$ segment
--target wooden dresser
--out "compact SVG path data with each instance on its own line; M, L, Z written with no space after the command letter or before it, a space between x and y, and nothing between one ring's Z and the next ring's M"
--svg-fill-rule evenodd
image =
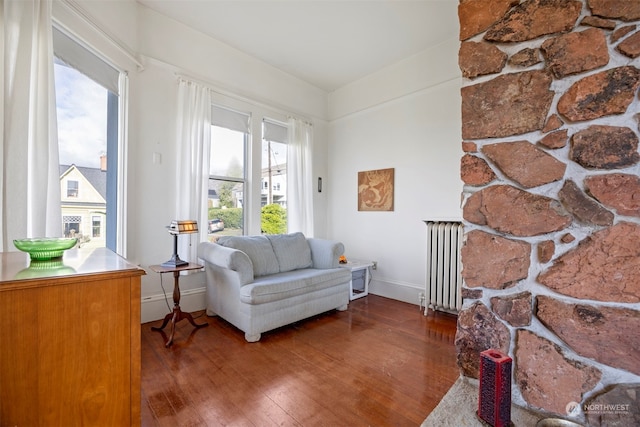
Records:
M21 252L0 252L0 426L140 426L140 281L145 272L107 249L68 249L61 260L30 263L29 255Z

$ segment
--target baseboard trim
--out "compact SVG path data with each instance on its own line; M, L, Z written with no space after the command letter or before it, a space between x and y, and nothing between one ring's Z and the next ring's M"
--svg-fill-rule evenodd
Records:
M413 304L419 307L421 302L421 294L424 295L424 288L419 285L373 278L369 287L369 293Z
M424 288L414 284L382 280L373 278L369 287L369 293L376 295L401 301L419 306L421 301L420 297L424 292ZM165 294L160 294L152 295L143 297L141 303L141 323L145 323L163 319L166 315L173 308L172 293L168 292L165 300ZM206 287L197 288L185 290L181 292L180 305L183 310L189 312L206 309L206 301L205 297Z
M166 294L166 300L164 294L159 294L142 297L141 304L141 323L145 323L163 319L173 308L172 292ZM180 305L184 311L188 312L204 310L206 305L205 297L206 287L185 290L181 292Z

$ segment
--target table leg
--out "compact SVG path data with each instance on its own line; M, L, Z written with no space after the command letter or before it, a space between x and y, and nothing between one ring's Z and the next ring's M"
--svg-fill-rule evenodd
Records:
M168 339L165 344L165 347L168 347L172 345L175 332L175 327L179 317L179 313L180 309L179 307L175 308L174 307L173 315L171 321L171 332Z
M164 329L169 322L170 321L171 321L174 314L175 313L171 312L166 315L161 326L159 327L153 327L150 329L154 330L159 331Z
M171 323L171 332L164 346L168 347L172 345L175 332L175 324L184 319L188 320L190 324L197 328L208 326L208 323L199 324L195 323L193 317L190 313L181 311L180 304L179 271L174 271L174 288L173 295L174 307L172 312L166 315L161 326L159 327L152 327L152 330L160 331L164 329L170 321Z

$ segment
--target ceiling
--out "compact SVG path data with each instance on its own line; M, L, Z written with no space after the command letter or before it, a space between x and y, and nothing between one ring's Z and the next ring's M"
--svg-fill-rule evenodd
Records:
M451 0L247 0L137 0L142 4L302 80L326 91L331 92L347 84L434 46L449 38L458 36L457 1Z

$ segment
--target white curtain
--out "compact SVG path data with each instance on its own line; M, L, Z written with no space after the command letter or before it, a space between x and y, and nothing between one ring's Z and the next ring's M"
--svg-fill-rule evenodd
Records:
M302 232L308 237L313 237L314 233L313 204L313 184L312 165L313 131L312 125L299 119L292 118L288 119L289 134L289 140L287 152L287 190L288 194L287 209L288 232Z
M0 159L2 165L0 205L0 216L2 220L0 235L3 251L14 250L13 239L29 237L62 236L57 130L54 84L52 33L52 2L48 0L2 0L0 9L0 43L2 47L0 68L3 84L1 89L2 101L0 125L2 132Z
M178 92L178 105L176 155L177 162L176 215L174 219L181 220L189 220L194 219L198 221L199 232L197 238L192 235L178 236L178 252L182 260L196 262L197 258L197 243L206 239L208 226L207 207L211 128L211 97L210 90L195 83L180 78Z

